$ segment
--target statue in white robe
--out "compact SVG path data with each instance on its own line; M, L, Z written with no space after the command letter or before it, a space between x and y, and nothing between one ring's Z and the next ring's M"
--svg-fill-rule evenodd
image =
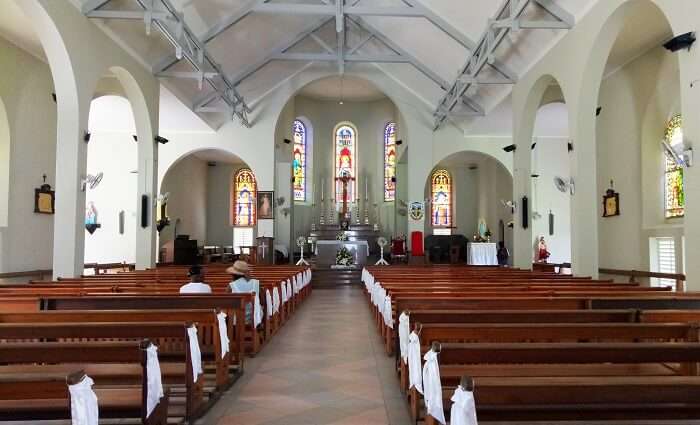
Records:
M399 342L400 354L402 359L405 364L408 360L408 340L410 327L409 326L409 316L407 311L403 311L400 316L399 319L398 331L399 335Z
M420 340L416 331L412 331L408 338L408 357L409 379L409 389L415 387L417 391L423 394L422 375L422 368L420 354L421 353L420 346Z
M450 419L450 425L478 425L477 420L475 403L473 391L473 380L467 376L463 376L460 384L456 389L451 399L453 403L451 408Z
M433 347L424 356L425 363L423 369L423 393L427 414L431 416L441 424L446 425L444 414L442 398L442 388L441 384L438 360L437 358L439 350L439 343L433 343Z

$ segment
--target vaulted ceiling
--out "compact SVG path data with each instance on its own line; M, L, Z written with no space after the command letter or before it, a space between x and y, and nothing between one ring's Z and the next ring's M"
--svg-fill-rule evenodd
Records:
M246 125L247 114L263 98L289 79L313 66L327 69L341 77L319 82L301 93L327 99L340 90L330 86L344 82L361 97L376 98L376 88L343 75L347 69L361 70L377 67L419 98L425 111L435 114L436 125L448 122L467 128L480 125L480 117L492 111L505 110L502 104L508 97L513 83L522 75L576 23L597 0L277 0L69 0L160 78L164 86L213 128L236 118ZM0 16L0 32L36 54L41 54L34 41L22 31L19 17L5 19ZM628 43L621 37L610 64L621 65L642 49L640 37L631 37ZM644 31L646 41L657 41L658 35L653 29Z
M312 66L327 67L342 76L346 69L376 66L418 96L426 110L436 113L436 124L448 120L455 122L482 115L498 105L509 93L513 82L536 61L544 46L551 47L556 41L595 0L506 0L502 2L478 0L335 0L156 0L152 2L143 0L74 0L86 15L93 19L163 79L168 88L212 125L217 126L223 118L235 115L244 123L248 111L263 97L287 79ZM144 25L144 12L153 11L153 25ZM501 26L489 26L494 18ZM487 28L492 28L492 38L486 35ZM205 52L201 63L200 45Z

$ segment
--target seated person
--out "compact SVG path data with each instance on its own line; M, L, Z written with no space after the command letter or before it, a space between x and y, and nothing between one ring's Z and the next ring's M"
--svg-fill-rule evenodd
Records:
M204 277L203 272L201 267L195 265L190 268L188 275L190 278L190 282L182 286L179 290L180 294L198 294L196 293L211 294L212 292L211 287L207 284L202 282Z
M503 241L499 241L498 246L497 254L497 258L499 266L507 266L508 264L509 257L509 253Z
M245 316L246 324L252 323L254 318L256 327L262 323L262 308L260 302L260 284L258 280L250 278L250 272L249 265L244 261L239 260L235 262L232 267L227 268L226 272L232 275L233 279L229 284L229 291L232 293L255 293L254 310L254 316L250 304L246 305Z

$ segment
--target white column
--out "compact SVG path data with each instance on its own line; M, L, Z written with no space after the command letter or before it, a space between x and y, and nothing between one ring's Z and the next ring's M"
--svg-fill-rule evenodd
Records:
M136 247L135 258L137 271L155 267L157 249L156 244L157 238L155 220L156 222L156 200L158 195L157 178L157 165L158 145L154 140L155 133L146 130L145 135L139 132L138 137L138 151L137 204ZM148 197L147 210L147 227L142 226L142 196Z
M516 147L513 160L513 201L516 205L513 217L514 224L513 231L513 266L522 269L531 269L534 249L533 244L531 212L532 200L531 167L531 156L532 130L534 123L534 118L539 101L530 105L524 102L530 93L514 92L513 99L513 143ZM528 228L523 228L523 197L528 197L527 216Z
M87 146L83 139L83 134L87 126L87 121L89 106L89 101L79 101L71 102L67 95L61 96L62 89L57 88L57 133L56 156L56 195L54 223L53 275L54 279L61 277L65 278L76 277L82 274L84 267L85 209L85 192L81 190L81 183L86 174Z
M407 140L408 158L408 171L407 176L408 198L407 202L423 201L425 197L425 189L428 177L433 166L433 159L432 148L434 135L431 129L421 120L417 117L411 117L410 115L405 117L407 126L409 130L407 135L411 138ZM408 216L408 234L406 235L409 245L412 231L418 231L422 232L424 237L426 236L426 227L429 227L430 206L425 204L425 212L423 220L415 220Z

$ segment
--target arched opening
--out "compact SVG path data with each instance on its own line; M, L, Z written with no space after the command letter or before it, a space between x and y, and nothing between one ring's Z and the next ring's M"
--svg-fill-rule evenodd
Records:
M137 207L138 144L132 108L128 98L116 95L105 95L95 98L91 103L88 130L90 135L87 147L87 162L85 184L85 263L134 263L136 259L136 230L139 219Z
M243 186L236 187L236 177L241 175L240 170L247 170L255 183L255 177L250 168L241 158L230 152L217 149L204 149L187 153L176 160L166 172L162 180L159 191L161 200L166 199L166 205L159 208L159 220L167 216L168 222L159 233L159 260L163 262L174 262L174 241L177 237L192 241L205 255L206 260L217 261L229 258L228 254L241 252L233 247L254 245L255 223L257 219L256 186L246 186L248 203L244 206L236 204L236 195L241 193Z
M575 191L575 183L572 178L569 153L570 141L568 121L568 109L558 84L554 80L545 92L535 119L531 160L531 211L533 243L533 262L571 263L571 198Z
M604 209L598 218L599 267L679 273L684 271L684 220L677 207L673 215L668 213L666 176L669 162L663 144L670 121L678 114L682 114L680 98L680 76L678 55L663 48L662 44L674 35L667 17L655 2L643 0L623 3L608 19L594 45L589 62L589 70L583 88L596 96L584 96L580 109L592 112L579 118L578 127L585 132L591 127L594 138L597 162L597 187L600 200L609 191L619 196L619 215L606 216ZM683 150L682 142L675 147L680 154Z
M505 204L511 199L513 191L513 180L510 172L500 161L484 153L471 151L461 151L452 154L437 163L426 182L425 191L425 230L426 238L425 245L426 253L432 262L451 262L449 249L454 245L460 246L459 262L468 262L466 242L478 240L493 243L503 242L504 246L511 252L513 240L511 227L512 219L512 210Z

